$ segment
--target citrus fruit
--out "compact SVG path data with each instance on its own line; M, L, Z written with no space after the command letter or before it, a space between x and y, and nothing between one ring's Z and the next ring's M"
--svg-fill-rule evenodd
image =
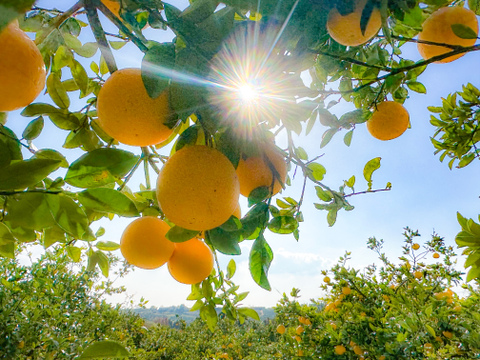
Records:
M286 330L285 326L283 324L279 324L281 325L278 325L276 329L277 333L282 334L284 334Z
M343 287L342 289L342 293L345 295L347 295L351 294L351 289L348 287Z
M412 245L412 249L414 250L418 250L420 247L421 246L417 243L415 243Z
M409 115L407 111L400 103L393 101L385 101L377 104L376 109L371 117L367 122L367 129L374 138L385 141L397 138L405 132L409 125Z
M284 157L274 146L274 145L270 143L260 148L260 154L257 156L250 156L245 159L241 158L236 170L240 184L240 193L247 198L254 189L265 186L271 188L273 183L273 190L272 195L276 194L282 190L282 184L285 184L287 173L287 165ZM274 176L271 166L275 169L276 173L275 181L273 182Z
M346 349L344 345L339 345L335 346L334 350L337 355L343 355L346 351Z
M107 79L99 92L97 100L97 111L99 124L106 133L123 144L135 146L148 146L157 144L169 137L172 131L165 123L170 115L170 110L168 100L168 91L164 91L157 97L153 99L149 97L142 80L140 69L132 68L127 68L116 71Z
M362 355L364 352L362 348L360 346L356 345L353 348L354 353L357 355Z
M174 279L181 283L188 284L195 284L200 282L210 275L214 264L214 260L212 252L208 246L204 242L196 238L194 238L187 241L175 244L175 249L168 262L168 270Z
M422 25L422 30L418 35L418 40L428 41L438 43L461 46L467 47L475 44L476 38L472 39L465 39L456 35L452 29L452 25L459 24L469 27L476 34L478 34L478 22L474 12L463 7L454 6L452 7L444 7L439 9L434 12L426 19ZM416 44L420 55L425 59L429 59L435 56L444 54L453 50L444 46L432 45L421 43ZM435 62L438 63L447 63L457 59L466 53L460 53Z
M297 335L301 335L304 331L304 330L303 326L299 325L296 329L296 333Z
M438 259L440 257L439 253L437 253L435 252L432 256L434 257L432 258Z
M137 267L145 269L155 269L165 264L174 252L174 243L167 239L165 235L170 228L167 223L160 219L152 216L146 216L137 219L130 223L125 229L121 237L120 244L120 250L125 259L131 264Z
M0 62L0 112L12 111L28 105L35 100L45 86L46 74L45 66L42 55L35 44L18 26L18 22L14 21L1 31L0 36L0 47L1 51Z
M451 339L453 338L453 333L449 331L443 331L442 333L446 338Z
M360 22L361 24L362 13L368 0L355 0L355 8L353 12L344 16L341 15L337 8L330 10L327 21L327 30L330 36L337 42L345 46L357 46L366 42L375 36L381 28L381 18L380 11L375 7L372 12L366 28L364 34L362 34Z
M158 177L156 194L160 207L168 219L176 225L191 230L207 230L217 227L227 221L238 206L239 194L239 182L234 167L227 157L217 150L203 145L197 145L182 148L171 156L161 170Z
M120 8L120 4L118 1L110 0L101 0L101 1L112 13L118 17L119 17Z
M421 279L423 277L423 273L420 271L415 271L414 273L414 277L417 279Z
M325 283L330 283L331 279L327 276L325 276L323 280Z

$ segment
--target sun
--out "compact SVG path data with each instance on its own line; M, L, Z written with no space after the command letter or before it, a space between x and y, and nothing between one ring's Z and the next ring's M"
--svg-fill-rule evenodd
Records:
M252 104L259 99L259 94L255 86L249 83L245 83L238 88L238 96L241 101L248 105L248 104Z

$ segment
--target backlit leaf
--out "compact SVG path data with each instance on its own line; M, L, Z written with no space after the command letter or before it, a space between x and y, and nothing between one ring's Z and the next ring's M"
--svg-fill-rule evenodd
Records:
M39 159L33 158L31 159L14 162L4 167L0 173L0 190L21 190L34 185L41 181L60 166L60 161L53 159Z
M455 35L463 39L477 39L477 33L470 27L460 23L456 23L458 24L453 24L452 23L451 28Z
M380 157L376 157L367 162L365 165L363 172L364 177L368 184L368 190L371 190L372 184L372 176L373 172L379 168L380 168L380 162L381 158Z
M83 352L79 358L80 359L92 359L115 358L125 358L130 356L129 352L125 348L124 346L116 342L108 340L104 340L95 342L87 347Z
M166 234L166 238L171 241L174 242L178 243L180 242L184 242L193 238L199 234L199 231L185 229L178 226L172 226L174 227L170 228Z
M249 257L249 265L250 273L255 282L261 287L265 289L270 291L271 287L268 278L268 271L271 263L273 259L273 254L272 250L264 238L263 234L260 235L254 242L251 249Z
M122 216L129 217L140 216L134 203L131 199L121 192L113 189L103 188L94 188L92 189L88 189L77 194L79 202L87 208L102 213L113 213Z

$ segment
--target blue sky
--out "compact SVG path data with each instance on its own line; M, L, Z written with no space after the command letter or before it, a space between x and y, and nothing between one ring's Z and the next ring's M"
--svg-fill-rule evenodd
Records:
M284 292L289 293L292 287L300 288L303 302L321 296L320 285L323 277L320 270L328 270L346 250L352 252L351 266L361 268L376 261L375 255L365 247L369 236L385 239L385 251L393 260L401 255L402 233L405 226L419 230L425 242L434 231L445 237L447 244L454 245L454 236L459 230L455 212L460 211L464 216L476 218L479 212L480 183L478 166L476 162L463 169L449 169L446 163L440 163L429 140L435 129L429 124L428 105L440 106L442 97L461 89L461 85L469 82L479 86L478 54L471 53L451 63L430 65L418 80L427 86L427 95L411 93L404 105L410 113L411 129L397 139L385 142L372 138L363 124L356 128L351 146L347 148L343 142L343 133L337 134L329 145L321 150L319 145L324 129L319 123L307 137L303 136L294 140L306 149L311 158L324 154L318 161L328 169L323 183L335 188L354 174L357 179L356 191L367 189L362 174L364 164L373 157L381 156L381 168L373 174L373 188L383 188L388 181L392 183L392 191L358 196L349 199L356 209L350 212L340 211L335 226L328 227L325 212L316 210L313 205L316 198L313 185L308 185L303 209L305 221L300 228L300 241L296 242L291 235L276 235L267 231L266 238L275 253L269 276L273 291L268 292L258 287L248 274L248 253L252 242L242 242L242 255L236 257L237 271L234 281L241 286L239 291L251 291L250 295L244 300L245 305L273 306ZM141 296L150 301L148 305L161 306L192 304L185 300L190 290L189 286L180 284L171 278L166 267L155 270L136 270L115 284L127 286L127 292L136 302ZM119 68L140 66L141 53L131 43L115 54ZM102 239L118 242L123 229L132 219L116 219L100 224L108 230ZM34 143L38 148L62 146L54 140L60 131L47 121L44 132ZM14 112L9 115L8 124L19 136L29 120ZM300 177L279 196L299 198L303 181ZM172 33L148 30L145 34L160 42L169 41ZM420 59L415 46L404 46L404 57L415 60ZM354 108L351 104L342 103L331 109L339 115ZM50 7L59 6L59 1L40 0L38 6ZM173 5L182 8L188 1L170 1ZM221 263L225 266L231 257L220 255ZM61 9L67 9L74 1L61 2ZM80 152L67 150L74 160ZM105 28L115 31L114 27L105 20ZM83 39L92 40L87 28ZM110 300L124 302L125 295ZM244 214L247 210L244 198L241 205ZM136 148L125 146L130 151L139 152ZM284 140L281 135L277 142L281 145ZM44 101L48 98L40 98L36 101ZM86 69L91 60L87 58ZM78 102L79 109L84 105Z

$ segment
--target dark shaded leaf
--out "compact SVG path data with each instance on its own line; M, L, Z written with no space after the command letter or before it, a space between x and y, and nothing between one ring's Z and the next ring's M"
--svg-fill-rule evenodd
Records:
M61 161L53 159L39 159L33 158L28 160L23 160L12 163L4 167L0 173L0 190L21 190L34 185L41 181L60 166Z
M199 234L199 231L185 229L178 226L173 226L166 234L166 238L171 241L177 243L184 242L189 240L193 238Z

